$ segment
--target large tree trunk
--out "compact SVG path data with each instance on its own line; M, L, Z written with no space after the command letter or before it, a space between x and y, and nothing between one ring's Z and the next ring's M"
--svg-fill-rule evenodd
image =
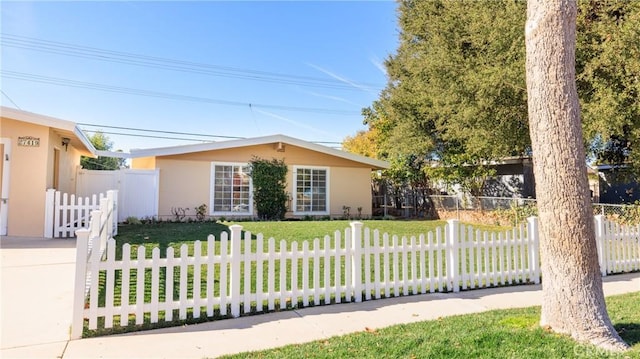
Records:
M569 334L577 340L592 343L609 350L623 350L628 347L621 339L611 324L606 310L598 261L588 183L575 77L576 0L529 0L527 9L526 38L526 77L528 96L528 109L536 185L536 192L539 208L543 290L541 325L549 327L556 332Z

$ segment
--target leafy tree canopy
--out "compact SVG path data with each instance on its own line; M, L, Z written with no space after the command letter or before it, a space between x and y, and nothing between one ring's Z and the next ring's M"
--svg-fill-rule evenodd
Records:
M94 170L116 170L125 167L124 159L121 158L107 157L100 156L96 158L81 156L81 165L83 169ZM107 151L111 151L113 144L106 135L100 132L96 132L88 138L96 149L96 150Z
M525 53L524 28L526 17L526 1L433 1L407 0L398 2L400 37L398 51L385 61L389 83L374 103L363 111L364 121L369 127L369 133L357 134L371 142L378 158L391 159L411 154L440 162L440 168L434 171L430 165L423 169L432 177L468 184L470 190L479 183L478 178L492 174L490 170L482 168L481 163L509 156L530 155L525 78ZM640 166L640 146L640 26L640 2L608 1L579 1L577 53L578 90L583 113L583 127L592 156L604 160L617 159ZM466 165L481 166L472 171L460 168Z

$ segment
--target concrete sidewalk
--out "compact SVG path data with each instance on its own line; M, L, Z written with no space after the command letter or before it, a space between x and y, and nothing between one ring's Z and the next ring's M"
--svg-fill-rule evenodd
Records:
M21 262L26 257L25 248L7 248L3 239L2 244L2 347L0 358L200 358L277 347L289 344L301 343L390 325L428 320L450 315L474 313L495 309L533 306L541 303L541 287L532 285L475 290L457 293L438 293L318 307L231 319L194 325L103 337L68 341L68 328L71 317L71 297L73 276L72 249L73 240L63 241L43 254L37 246L29 249L30 264ZM640 272L606 277L604 287L607 296L640 290ZM46 308L41 313L17 312L18 304L28 303L28 308ZM45 285L45 292L37 294L31 283L38 279L53 285ZM35 263L40 256L43 264Z

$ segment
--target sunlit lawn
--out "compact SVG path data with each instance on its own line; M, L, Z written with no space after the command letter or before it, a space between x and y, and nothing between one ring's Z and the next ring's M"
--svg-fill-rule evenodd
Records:
M482 313L449 317L436 320L393 326L377 330L368 330L348 335L335 337L298 345L291 345L271 350L227 356L225 358L408 358L536 358L640 358L640 292L636 292L607 298L608 311L615 327L623 339L632 346L632 350L623 354L610 354L588 345L580 345L567 337L546 331L538 325L540 313L539 307L510 310L499 310Z

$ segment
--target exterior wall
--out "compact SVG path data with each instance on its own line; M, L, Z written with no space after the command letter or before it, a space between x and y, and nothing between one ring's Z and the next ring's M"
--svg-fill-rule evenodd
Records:
M343 215L343 206L350 207L349 215L353 218L359 215L357 208L362 207L361 216L366 218L372 215L371 173L369 168L339 168L331 168L330 179L330 194L331 216L338 217Z
M65 149L62 145L62 137L49 127L11 119L3 117L0 137L10 138L12 157L9 163L10 168L7 234L14 236L42 236L44 227L45 197L45 190L54 186L55 150L59 152L58 175L58 190L69 193L75 193L75 172L80 163L80 152L70 145ZM40 142L38 147L18 146L18 137L29 136L39 138Z
M160 171L159 188L159 197L158 214L161 219L169 219L173 217L172 208L176 207L189 208L186 215L195 215L194 208L202 204L209 204L211 169L210 161L185 161L169 159L157 159L157 167Z
M211 186L211 162L236 163L248 163L255 156L266 159L284 159L288 166L286 191L293 196L294 166L315 166L329 169L329 216L340 217L344 214L343 206L349 206L352 218L358 215L357 207L362 207L361 216L366 217L371 216L371 168L364 164L286 144L283 151L278 151L275 144L264 145L160 157L154 161L147 158L133 161L132 168L143 168L155 162L155 168L160 169L159 204L159 218L173 218L172 207L190 208L186 215L195 216L195 207L204 203L209 207ZM286 216L293 217L293 200L288 204L290 211Z
M47 172L49 168L48 162L49 132L48 128L18 121L2 118L2 132L1 137L11 138L11 149L12 157L9 162L10 170L7 228L7 235L22 236L42 236L44 224L44 210L45 192L47 184ZM31 136L41 139L39 147L30 147L18 146L18 137Z
M131 168L134 169L155 169L156 167L156 158L154 157L145 157L141 158L136 158L132 159L131 164Z
M76 190L76 175L77 169L80 165L81 153L69 144L66 149L62 144L62 136L58 135L53 130L49 130L49 137L47 171L47 179L46 188L54 188L54 162L55 160L54 151L59 151L58 178L58 190L64 193L74 194Z
M284 159L287 164L314 166L337 167L368 167L367 165L360 163L303 148L291 145L284 144L284 151L277 151L275 143L255 146L242 147L212 151L208 151L179 155L165 156L161 158L200 161L240 162L247 163L255 156L269 160L273 158L280 159Z

